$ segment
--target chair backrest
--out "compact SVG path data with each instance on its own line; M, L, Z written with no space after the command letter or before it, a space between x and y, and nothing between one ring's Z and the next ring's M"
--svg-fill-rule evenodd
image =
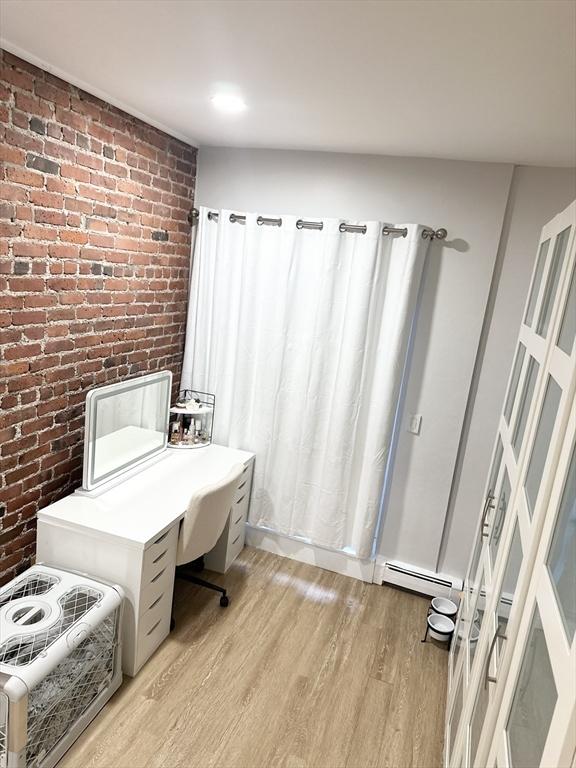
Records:
M244 469L244 465L239 464L232 467L229 473L219 482L206 486L192 497L189 502L187 511L181 525L178 544L177 564L180 565L191 562L212 549L216 543L225 526L241 474Z

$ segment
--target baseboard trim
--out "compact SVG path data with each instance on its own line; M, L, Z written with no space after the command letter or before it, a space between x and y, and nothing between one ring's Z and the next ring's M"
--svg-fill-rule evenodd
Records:
M374 572L374 582L380 584L388 583L408 589L431 597L440 596L447 597L462 590L462 580L447 574L433 572L408 564L387 559L379 556L376 561Z
M357 579L372 584L375 564L373 560L362 560L349 556L342 552L332 551L279 534L247 525L246 530L246 543L259 549Z

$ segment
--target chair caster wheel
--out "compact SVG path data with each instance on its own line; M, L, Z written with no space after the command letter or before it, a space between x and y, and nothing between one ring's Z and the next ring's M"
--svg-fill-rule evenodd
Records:
M175 620L172 616L170 622L170 632L174 631L176 624Z
M223 608L228 606L229 604L229 599L226 595L222 595L220 599L220 606L223 607Z

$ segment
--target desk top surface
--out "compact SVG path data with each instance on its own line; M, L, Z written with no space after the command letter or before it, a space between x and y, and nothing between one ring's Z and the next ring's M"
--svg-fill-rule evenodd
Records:
M216 445L211 445L203 448L186 450L167 450L159 460L98 495L73 494L37 512L39 520L115 538L119 538L139 548L143 548L184 515L191 496L204 486L216 482L226 475L234 464L246 464L254 457L253 453Z

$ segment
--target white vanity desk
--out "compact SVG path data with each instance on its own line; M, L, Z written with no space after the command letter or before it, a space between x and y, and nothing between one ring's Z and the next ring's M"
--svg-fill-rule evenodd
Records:
M169 633L179 524L194 492L226 475L233 465L240 463L245 467L226 528L214 550L206 559L209 567L224 572L244 546L244 530L248 512L253 469L254 454L217 445L211 445L194 450L167 450L153 463L140 466L137 473L97 495L91 496L75 493L38 512L37 561L85 572L120 584L126 590L123 624L123 670L133 677Z

